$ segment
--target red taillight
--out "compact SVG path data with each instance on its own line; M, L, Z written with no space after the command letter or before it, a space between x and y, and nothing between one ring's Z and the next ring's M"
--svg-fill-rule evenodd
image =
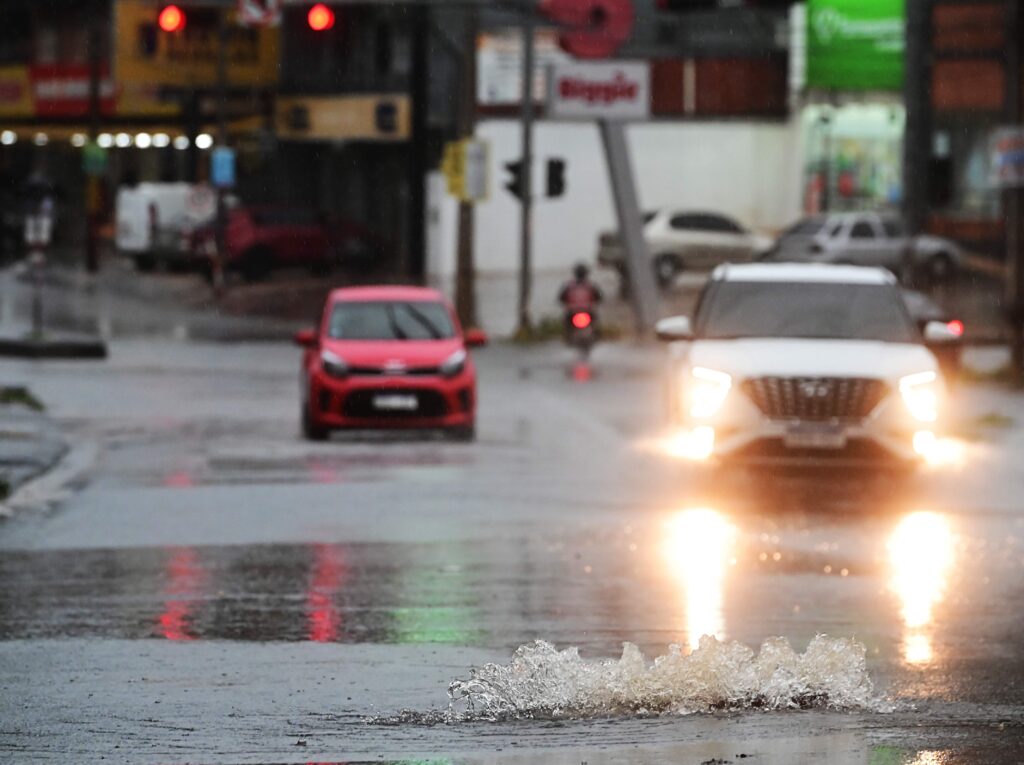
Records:
M954 336L959 337L963 335L964 331L964 323L960 320L952 320L947 323L947 328Z
M571 320L574 327L578 329L584 329L590 326L592 319L591 314L584 312L578 312L573 315Z

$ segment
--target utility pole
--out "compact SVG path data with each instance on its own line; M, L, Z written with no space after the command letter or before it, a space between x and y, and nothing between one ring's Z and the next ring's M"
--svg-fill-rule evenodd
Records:
M430 152L428 130L429 98L429 50L430 18L429 9L425 4L415 3L409 6L411 38L410 94L411 108L411 127L408 145L408 243L407 270L414 281L422 281L425 276L425 177L428 170Z
M477 325L475 290L474 235L474 204L463 199L459 205L455 295L457 312L460 321L464 327L472 327ZM461 70L461 88L458 115L458 133L461 140L472 139L475 135L476 109L476 49L479 17L476 5L467 5L464 11Z
M533 75L534 69L534 33L535 23L532 6L525 9L522 33L521 119L522 163L521 227L520 234L519 311L518 337L527 337L532 330L530 311L532 256L532 171L533 165L532 142L532 131L534 111Z
M1006 301L1011 351L1011 372L1014 382L1019 384L1024 378L1024 186L1016 185L1004 189L1004 206L1006 233ZM1009 21L1008 47L1005 63L1007 70L1006 111L1009 122L1024 131L1024 54L1024 10L1019 2L1006 4Z
M226 148L228 141L227 118L227 92L228 68L227 64L229 37L228 12L226 7L220 7L218 11L218 48L216 98L217 130L217 146ZM216 225L216 259L212 266L212 280L215 293L219 295L223 293L225 286L226 240L227 212L225 202L225 189L218 183L216 188L217 202Z
M102 83L101 60L102 25L106 22L105 14L101 15L98 9L94 9L89 22L87 42L88 49L89 79L88 105L89 115L88 142L89 150L94 149L100 128L101 120L102 97L101 93ZM97 273L99 266L99 229L103 213L102 179L95 168L86 168L85 208L86 214L86 233L85 266L88 273Z
M905 12L906 17L904 89L906 116L904 140L903 195L903 211L908 237L916 237L922 233L927 222L929 188L928 177L932 146L932 110L930 85L931 55L931 24L932 0L906 0Z

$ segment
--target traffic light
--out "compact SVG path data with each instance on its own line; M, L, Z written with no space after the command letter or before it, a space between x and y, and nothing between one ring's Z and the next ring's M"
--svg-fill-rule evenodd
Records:
M178 32L184 29L186 22L185 14L179 6L175 5L167 5L162 8L158 15L158 25L161 30L166 33L171 33Z
M522 160L511 162L507 162L504 166L509 172L510 176L510 180L505 184L505 188L515 197L522 200L524 195L523 172L524 166Z
M307 15L307 21L310 28L315 31L325 31L331 29L335 23L335 15L332 9L323 3L317 3L310 8Z
M549 198L554 198L562 196L566 190L565 174L566 162L562 159L556 158L547 160L546 187L546 196Z

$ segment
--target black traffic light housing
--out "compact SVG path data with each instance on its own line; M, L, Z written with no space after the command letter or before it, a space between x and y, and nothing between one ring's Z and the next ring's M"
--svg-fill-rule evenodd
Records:
M564 194L566 187L565 175L566 163L564 159L558 158L552 158L547 161L546 176L546 196L549 198L557 198Z
M514 196L519 199L523 199L524 190L523 179L523 163L521 159L513 162L508 162L504 165L510 176L510 180L505 184L505 188Z

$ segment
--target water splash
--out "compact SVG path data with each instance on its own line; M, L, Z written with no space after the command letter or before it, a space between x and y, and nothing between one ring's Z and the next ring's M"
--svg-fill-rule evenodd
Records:
M650 664L634 644L625 642L621 659L586 660L580 657L576 648L558 649L543 640L519 647L507 665L489 664L471 670L469 679L453 681L448 688L449 704L446 722L474 720L499 721L517 719L571 719L617 716L681 715L718 710L823 708L843 710L882 709L865 666L865 648L857 641L817 635L802 654L796 653L783 637L766 640L757 654L737 642L723 643L710 636L702 637L696 650L686 656L676 644Z

